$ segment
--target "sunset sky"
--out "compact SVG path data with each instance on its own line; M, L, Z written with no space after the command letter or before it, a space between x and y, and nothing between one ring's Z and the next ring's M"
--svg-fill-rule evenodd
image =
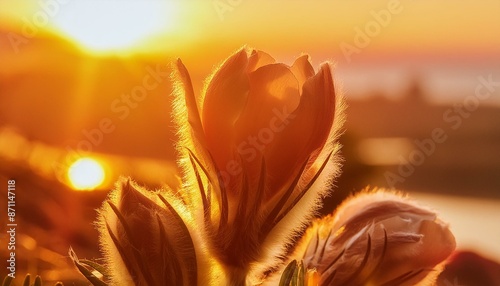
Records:
M441 99L451 97L449 89L472 91L477 74L498 73L500 62L500 22L497 17L500 10L500 0L471 1L431 0L411 1L383 0L367 1L289 1L279 0L161 1L157 0L143 1L106 1L56 0L46 1L46 8L38 1L24 1L4 0L0 5L0 26L12 28L21 35L35 26L37 37L47 32L52 33L75 44L91 55L114 54L130 55L137 52L169 59L180 57L190 66L194 66L193 73L203 74L228 54L245 45L264 50L274 55L279 61L290 62L303 52L310 54L314 65L329 59L337 64L338 77L354 94L366 92L373 87L383 89L388 93L398 93L397 88L408 75L424 73L432 92L443 94Z
M340 43L353 44L357 29L365 30L381 11L394 7L389 20L376 31L365 51L356 56L373 60L382 57L397 57L411 54L423 56L466 55L468 59L489 57L500 48L500 22L498 16L500 1L495 0L475 1L428 0L416 1L381 0L369 1L267 1L226 1L158 1L154 0L137 2L122 0L119 6L113 1L48 1L55 3L56 8L45 8L37 1L23 1L3 0L0 14L4 22L16 25L25 25L26 19L33 23L39 10L53 11L45 28L58 31L71 38L77 38L83 29L98 36L101 32L109 41L121 33L131 33L146 27L143 37L156 39L153 46L148 46L147 50L163 50L196 49L199 54L216 53L205 48L233 49L246 43L267 50L274 50L293 55L301 51L320 54L327 58L342 55ZM73 26L81 25L79 33Z

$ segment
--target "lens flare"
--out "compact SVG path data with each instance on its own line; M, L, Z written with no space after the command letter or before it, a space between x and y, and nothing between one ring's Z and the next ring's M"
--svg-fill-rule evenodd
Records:
M72 164L68 170L68 178L71 185L74 189L79 190L93 190L98 187L103 183L105 178L105 174L103 166L97 161L91 158L80 158Z

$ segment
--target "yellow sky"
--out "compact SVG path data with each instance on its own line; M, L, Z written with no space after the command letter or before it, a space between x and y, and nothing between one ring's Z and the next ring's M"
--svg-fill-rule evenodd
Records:
M84 27L99 27L86 33L97 35L103 34L104 41L109 40L121 33L128 34L142 25L146 29L142 38L138 36L137 41L147 51L173 51L180 53L223 55L245 44L282 55L292 57L303 51L328 57L345 56L346 52L351 52L352 57L375 58L379 56L420 55L435 55L465 54L469 57L488 57L496 53L500 45L500 0L471 1L391 0L328 1L268 0L213 0L163 1L159 0L139 1L144 5L151 6L149 11L137 8L130 4L139 2L135 0L120 1L112 0L101 1L91 0L51 0L46 2L57 3L45 28L58 31L68 38L67 26L77 23ZM0 24L8 22L22 28L26 21L33 22L36 14L49 9L41 6L42 1L28 1L2 0L0 12ZM107 6L112 12L107 20L99 21L106 13L101 13ZM364 44L360 47L359 38L364 37ZM122 15L121 20L114 19L118 15ZM127 6L131 7L128 12L124 10Z
M367 28L375 30L374 36L369 36L369 44L364 48L369 54L379 52L385 53L430 52L472 52L497 51L500 46L500 23L499 19L500 1L432 1L428 0L412 1L373 0L356 1L240 1L240 4L218 13L214 9L214 1L205 4L205 12L195 25L201 37L208 42L216 40L223 43L247 43L265 49L277 49L293 53L297 50L315 50L325 53L341 53L340 44L344 43L355 46L355 39L358 28L365 33ZM375 14L385 13L381 10L389 11L388 7L396 7L387 23L375 23ZM380 28L377 32L376 25Z

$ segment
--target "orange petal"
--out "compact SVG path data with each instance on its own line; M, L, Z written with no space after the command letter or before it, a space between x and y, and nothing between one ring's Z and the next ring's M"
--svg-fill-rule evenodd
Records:
M309 56L307 55L303 55L298 58L295 61L291 68L291 70L297 79L299 83L299 88L302 89L303 85L307 79L314 75L314 70L309 60Z
M266 162L269 162L269 173L275 174L273 180L270 184L271 189L278 189L289 180L295 176L295 172L311 154L323 147L327 140L333 123L335 108L335 92L329 64L324 64L318 73L307 80L304 84L298 108L292 113L288 122L283 122L285 126L282 132L280 132L270 149L266 154Z
M246 50L242 49L227 59L219 69L215 73L209 82L205 94L202 112L202 118L203 126L207 141L207 145L219 169L223 169L232 156L232 151L231 151L234 133L234 124L245 105L249 89L248 80L246 73L246 69L248 61L247 57Z
M273 64L264 66L249 74L250 90L247 104L239 122L252 123L253 130L257 131L262 128L269 127L270 120L273 115L273 110L277 108L281 110L284 106L288 110L292 111L296 109L299 103L300 97L296 78L287 66L283 64ZM259 128L257 130L253 128Z
M283 64L272 64L264 66L249 74L250 86L250 91L245 109L237 123L237 141L238 149L241 155L241 149L247 149L250 151L243 154L243 159L249 164L250 171L253 166L260 166L259 160L255 160L256 156L262 154L275 139L278 132L276 126L282 125L282 121L287 119L275 115L285 109L290 113L297 107L300 99L297 80L293 74L287 66ZM252 151L253 156L245 156Z
M253 50L249 58L249 64L248 62L247 72L249 73L254 71L263 66L275 63L275 59L273 57L266 53L262 51L257 50Z

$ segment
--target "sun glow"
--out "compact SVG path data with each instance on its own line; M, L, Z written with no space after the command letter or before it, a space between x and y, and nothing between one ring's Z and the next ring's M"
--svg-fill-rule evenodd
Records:
M100 186L104 182L105 176L104 168L102 166L99 162L93 159L89 158L80 158L72 164L68 170L68 178L70 183L74 189L79 190L92 190Z
M109 0L107 1L75 1L61 9L61 13L53 19L56 29L82 46L94 52L112 52L128 50L135 47L140 42L167 32L174 28L177 2L173 1L121 1Z

